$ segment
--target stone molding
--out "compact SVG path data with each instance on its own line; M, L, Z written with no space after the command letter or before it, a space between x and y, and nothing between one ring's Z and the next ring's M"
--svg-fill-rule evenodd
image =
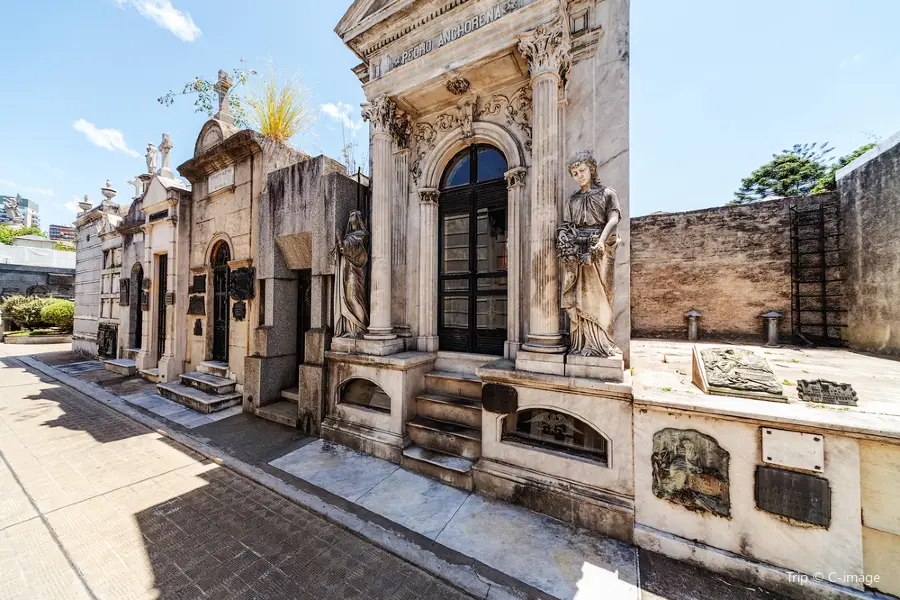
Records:
M371 123L373 126L375 134L385 134L393 136L395 114L396 112L396 104L388 95L380 95L369 103L363 106L362 115L363 119Z
M517 126L522 132L525 138L524 145L526 150L530 153L532 144L532 129L531 122L532 100L532 91L529 85L517 90L511 97L501 94L494 94L484 105L479 113L479 117L504 114L508 127Z
M528 64L529 72L534 80L542 76L549 75L558 77L561 82L565 81L570 65L570 44L560 20L555 21L546 25L539 25L533 30L521 36L518 47Z
M518 167L507 171L504 175L509 190L525 186L525 180L527 169L523 167Z

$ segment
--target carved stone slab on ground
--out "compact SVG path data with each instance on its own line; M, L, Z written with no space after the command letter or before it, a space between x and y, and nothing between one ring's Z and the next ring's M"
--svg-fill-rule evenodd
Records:
M692 382L706 394L729 396L783 402L788 402L782 387L765 358L746 348L702 348L696 345L693 347Z
M857 394L850 384L838 383L825 380L819 379L817 380L799 380L797 388L800 400L807 402L835 405L848 406L858 406L858 400Z

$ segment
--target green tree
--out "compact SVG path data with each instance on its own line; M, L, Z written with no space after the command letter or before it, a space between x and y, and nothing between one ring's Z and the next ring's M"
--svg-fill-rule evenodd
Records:
M826 143L798 144L789 150L784 150L779 154L774 154L772 160L757 169L748 177L743 179L741 187L735 194L735 199L728 203L732 205L740 205L756 202L771 196L790 196L810 193L827 173L829 166L828 155L834 150Z
M45 307L58 301L52 298L28 297L15 296L6 299L0 307L0 311L22 329L34 329L45 323L42 319L42 312Z
M58 299L44 306L41 311L40 317L43 322L67 331L72 331L74 320L74 302L62 299Z
M836 175L837 171L843 168L876 146L878 142L877 141L863 145L849 154L839 158L823 176L819 180L811 193L822 193L836 190Z
M15 237L26 235L36 235L45 238L49 237L37 227L30 227L22 226L16 227L5 224L0 224L0 243L8 245L12 245Z
M54 249L56 250L72 252L76 251L75 245L73 243L65 241L57 241L54 245Z
M201 112L212 118L219 108L219 95L216 81L197 76L185 83L181 92L170 91L157 99L159 103L165 106L171 106L178 96L197 96L194 102L195 112ZM250 126L247 108L248 100L240 89L246 85L250 77L257 75L256 71L248 68L244 64L240 67L232 69L232 84L231 91L228 96L228 104L236 126L245 128ZM241 64L246 62L241 58Z

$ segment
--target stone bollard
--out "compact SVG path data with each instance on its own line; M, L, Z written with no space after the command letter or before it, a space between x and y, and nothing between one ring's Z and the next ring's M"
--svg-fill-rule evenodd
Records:
M767 347L775 347L779 346L779 319L783 317L783 314L773 310L760 316L766 321L767 337Z
M695 309L692 309L684 314L688 319L688 341L698 341L699 321L701 317L701 313Z

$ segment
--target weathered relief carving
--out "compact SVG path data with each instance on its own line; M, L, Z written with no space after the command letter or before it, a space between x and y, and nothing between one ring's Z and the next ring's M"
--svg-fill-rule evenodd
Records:
M508 189L511 189L525 186L526 169L523 167L518 167L505 173L505 177Z
M373 126L376 133L391 133L394 125L394 120L396 105L387 95L381 95L373 100L368 104L364 105L362 112L364 120L369 121Z
M708 512L725 517L730 517L729 474L729 453L721 447L715 439L698 431L667 428L655 433L653 437L652 471L653 475L652 488L655 496L683 506L691 511Z
M392 135L395 143L399 149L408 149L412 130L412 126L410 118L404 111L397 109L394 118L392 129Z
M777 380L765 358L756 354L750 350L741 348L708 348L699 352L700 364L695 366L695 384L700 376L699 386L706 393L714 393L752 397L783 398L782 385ZM695 357L697 352L695 346Z
M229 295L234 300L246 300L254 298L255 267L242 267L231 271L229 277Z
M474 123L477 117L477 96L469 96L460 100L457 106L458 110L458 121L461 131L463 139L469 139L475 136Z
M466 79L460 76L456 76L446 81L446 88L451 94L459 96L466 94L470 87L470 82Z
M531 152L532 144L532 127L530 121L532 106L532 91L529 85L517 91L509 98L502 94L495 94L486 102L481 110L480 117L503 115L508 127L516 126L521 130L525 140L524 145L527 151Z
M366 303L366 267L369 257L368 250L369 234L362 219L362 212L355 210L350 213L347 227L343 238L338 237L335 250L339 260L339 282L338 303L340 315L334 331L337 336L353 338L361 338L366 331L369 323L369 318Z
M422 163L426 156L435 147L436 133L434 127L428 123L417 123L413 137L416 147L416 159L411 166L411 174L413 179L413 183L417 185L422 174Z
M850 384L843 384L820 379L818 380L799 380L797 388L800 400L807 402L847 406L857 406L858 402L857 394Z
M571 342L570 353L585 356L608 357L621 352L614 343L615 252L618 244L617 229L621 213L616 191L600 183L597 171L597 163L589 151L578 152L569 162L568 171L580 186L579 190L568 199L564 209L564 221L557 231L557 252L563 267L563 278L561 304L571 322Z

